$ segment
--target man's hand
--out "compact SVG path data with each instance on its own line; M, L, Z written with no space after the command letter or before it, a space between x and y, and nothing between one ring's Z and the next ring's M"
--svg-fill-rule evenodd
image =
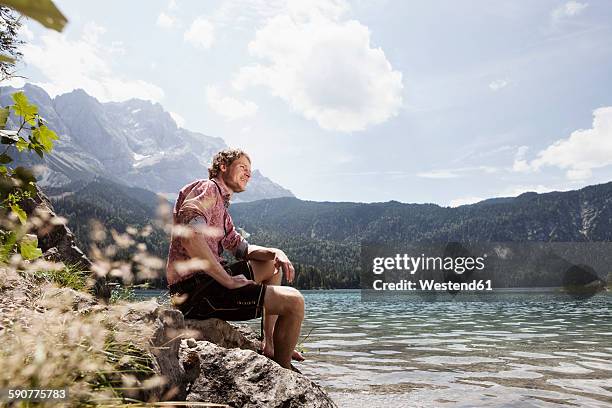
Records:
M276 254L274 260L275 266L276 268L281 267L284 272L286 278L289 283L293 282L295 275L295 270L292 264L289 260L285 253L281 250L275 249Z
M247 279L244 275L240 274L235 276L230 276L230 278L224 286L229 289L234 289L242 287L250 284L254 284L256 283L252 280Z

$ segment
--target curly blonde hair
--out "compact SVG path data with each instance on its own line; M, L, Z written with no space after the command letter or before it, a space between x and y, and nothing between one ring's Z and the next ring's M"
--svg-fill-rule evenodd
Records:
M220 172L220 168L223 163L228 167L236 160L243 156L245 156L250 162L251 160L248 154L242 150L238 149L229 148L223 150L219 152L214 155L212 160L211 165L208 169L209 175L209 179L211 179L218 176Z

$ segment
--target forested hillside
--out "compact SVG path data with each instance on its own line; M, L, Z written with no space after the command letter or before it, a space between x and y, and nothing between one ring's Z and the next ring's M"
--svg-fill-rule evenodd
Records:
M360 246L361 241L386 243L429 242L516 242L527 241L550 242L577 242L612 241L612 182L572 191L541 194L527 193L515 198L487 200L480 203L453 208L446 208L431 204L407 204L396 202L363 204L357 203L312 202L291 198L282 198L235 204L230 207L235 224L249 233L249 242L283 248L296 265L297 273L296 286L300 288L359 288ZM153 221L158 198L145 190L123 187L107 181L98 180L78 187L72 186L73 194L64 194L58 189L49 192L56 210L70 220L69 226L73 229L85 249L89 246L89 218L97 218L107 227L124 231L127 225L143 227ZM162 258L167 254L168 238L162 230L153 227L153 231L145 240L151 252ZM506 281L509 286L532 283L546 286L548 277L542 276L531 279L524 270L521 275Z

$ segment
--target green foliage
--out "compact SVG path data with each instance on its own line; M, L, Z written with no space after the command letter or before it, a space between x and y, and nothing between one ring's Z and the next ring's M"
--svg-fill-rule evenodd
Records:
M58 139L57 135L45 125L43 118L38 113L38 107L30 103L24 92L18 92L12 95L14 104L0 109L0 148L5 148L0 153L0 214L4 219L10 212L19 220L20 226L10 227L13 231L1 231L0 260L6 261L15 245L19 245L19 251L25 259L35 259L43 253L37 247L37 241L24 235L27 216L21 204L36 193L35 178L29 169L11 166L13 159L12 152L34 151L40 158L53 150L53 142ZM0 0L0 73L3 80L12 77L15 62L22 56L17 47L24 42L18 39L18 31L21 25L20 18L14 11L37 21L46 27L59 31L63 29L67 21L51 0ZM18 130L6 130L6 126L12 111L18 126ZM5 224L1 228L8 228Z
M45 27L61 32L68 21L51 0L1 0L0 4L7 6L19 12L20 13L37 21Z
M24 43L19 38L19 30L21 26L20 16L8 7L2 6L3 2L0 2L0 80L4 80L12 77L15 70L15 63L23 56L18 47ZM0 113L0 124L2 124L2 118Z
M132 402L140 402L126 396L138 391L138 387L126 387L126 379L131 378L136 382L140 382L152 377L156 376L154 357L141 346L129 341L120 341L116 339L113 330L106 339L104 345L104 353L107 363L109 363L109 370L98 370L90 384L94 390L107 390L111 392L116 403L112 404L114 406L123 406L122 403Z
M30 237L23 236L23 227L27 221L27 215L21 204L36 193L35 178L31 170L20 166L16 167L11 166L13 159L11 153L24 151L35 152L41 159L44 154L52 151L54 141L58 139L57 135L44 124L44 120L38 115L38 107L30 103L24 92L18 92L13 95L14 104L0 110L0 124L3 129L6 125L7 119L12 110L19 126L18 130L0 130L0 142L4 149L0 156L0 213L4 216L10 212L16 216L22 227L16 227L13 235L3 243L1 256L5 261L17 242L19 245L19 251L25 259L35 259L43 254L37 247L37 242Z
M136 297L134 288L131 286L118 286L112 290L111 294L110 303L116 303L121 301L125 301L129 302L134 301Z
M43 270L37 271L34 275L35 277L44 279L50 282L53 282L62 287L66 287L81 291L87 289L87 280L90 272L82 269L82 267L78 264L66 264L62 269L48 270Z
M32 260L38 258L42 256L42 250L38 246L38 240L36 236L31 234L26 234L21 240L19 244L20 252L23 259L28 260Z
M28 123L32 125L36 125L36 116L38 112L37 106L30 104L28 99L23 92L18 92L14 94L13 93L12 97L15 103L13 106L14 112L17 116L21 116Z
M7 106L7 108L0 108L0 129L4 129L6 126L7 121L10 114L10 110Z
M0 262L6 263L7 262L12 251L17 241L17 236L16 232L12 231L6 231L0 230Z

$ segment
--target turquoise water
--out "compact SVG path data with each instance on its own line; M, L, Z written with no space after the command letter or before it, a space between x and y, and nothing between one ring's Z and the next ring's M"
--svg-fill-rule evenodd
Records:
M365 406L372 407L422 406L429 407L449 406L538 407L580 406L607 407L612 405L612 295L601 293L586 300L577 300L551 293L494 293L484 297L438 297L435 302L416 296L400 298L385 297L373 302L362 302L359 290L336 291L304 291L307 310L303 330L307 361L298 365L302 372L323 386L341 407Z

